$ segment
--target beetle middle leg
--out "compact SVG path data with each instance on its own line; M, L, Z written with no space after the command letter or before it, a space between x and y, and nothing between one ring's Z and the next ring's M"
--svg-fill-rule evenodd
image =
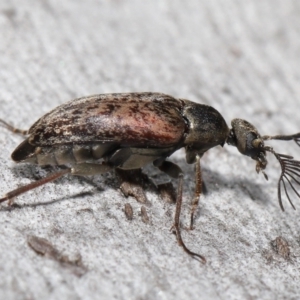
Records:
M202 192L202 183L203 185L202 179L200 163L200 156L196 155L196 161L195 168L196 166L195 175L195 189L194 196L192 204L191 212L190 225L190 230L192 230L193 229L194 217L196 211L199 203L199 199ZM169 161L163 161L160 165L160 162L158 161L154 163L160 170L168 175L173 178L179 178L179 176L182 172L182 170L176 165Z
M175 214L174 223L172 227L173 228L175 229L177 240L179 245L183 247L184 251L190 255L194 258L200 259L204 264L206 261L205 257L190 250L187 247L183 241L181 234L180 227L180 218L182 203L183 180L183 173L179 166L169 161L157 161L153 164L156 166L162 171L169 175L170 177L177 178L178 180L178 187L176 203L176 207ZM196 205L199 203L194 201L194 205ZM198 157L199 159L200 161L200 157ZM200 167L200 162L199 165Z
M183 247L184 251L190 255L194 258L198 258L204 263L206 263L206 261L205 257L190 250L187 247L184 243L181 236L180 227L180 216L182 203L182 199L183 179L183 174L180 174L178 180L179 178L178 187L178 191L176 203L176 209L175 214L174 225L173 225L176 232L176 234L179 245Z

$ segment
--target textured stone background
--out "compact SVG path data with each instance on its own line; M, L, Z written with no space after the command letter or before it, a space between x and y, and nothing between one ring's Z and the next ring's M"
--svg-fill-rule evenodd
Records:
M17 206L9 210L5 204L0 207L0 287L1 299L152 299L299 299L300 201L295 199L296 212L285 202L287 210L282 214L277 203L277 181L280 171L278 163L271 157L268 169L269 181L256 174L254 161L240 156L236 149L228 147L211 149L202 160L203 172L209 191L201 200L194 231L183 231L184 240L191 249L206 256L208 263L203 265L187 256L176 243L176 239L169 231L173 221L174 205L165 203L154 191L147 191L149 202L147 208L152 224L143 223L139 212L141 205L131 198L124 199L113 176L109 174L85 179L67 177L23 195L16 200ZM61 103L79 96L110 92L157 91L211 105L220 111L228 122L235 117L245 118L255 124L262 134L294 133L300 130L299 113L300 83L300 3L296 0L241 1L237 0L145 1L103 1L14 0L0 3L0 118L26 129L39 117ZM46 175L50 170L27 165L14 165L9 158L12 151L22 140L21 136L9 134L4 128L0 128L0 194ZM187 224L189 219L188 207L193 191L193 167L185 164L184 152L180 151L171 158L185 170L183 224ZM53 244L64 259L55 254L39 255L28 246L30 236L43 237ZM270 242L280 235L290 243L291 257L287 260L275 252ZM279 152L292 154L300 159L300 150L295 143L272 143ZM133 206L134 216L131 222L124 217L124 205L127 201ZM168 179L152 167L148 171L157 183ZM74 267L74 261L81 258L81 265Z

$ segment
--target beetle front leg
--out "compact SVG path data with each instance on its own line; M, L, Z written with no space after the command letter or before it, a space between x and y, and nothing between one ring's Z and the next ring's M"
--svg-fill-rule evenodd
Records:
M199 203L199 199L202 192L202 178L200 162L200 156L197 155L196 157L195 170L195 191L191 211L190 230L194 229L193 226L194 220L194 216L197 209Z

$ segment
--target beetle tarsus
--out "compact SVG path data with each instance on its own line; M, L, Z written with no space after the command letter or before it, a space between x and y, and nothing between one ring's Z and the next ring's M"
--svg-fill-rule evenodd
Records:
M8 197L6 194L4 197L0 198L0 203L4 202L10 199Z
M13 201L14 198L26 192L38 187L47 183L55 180L62 176L71 172L71 168L68 168L52 174L51 174L46 177L36 181L29 184L16 189L8 193L2 198L0 199L0 203L8 200L9 201L8 205L12 205Z
M188 254L193 258L199 260L203 263L207 263L205 257L190 250L187 247L183 241L181 234L180 227L180 218L182 202L182 198L183 180L183 174L180 174L178 178L178 191L176 203L176 208L175 213L174 224L172 227L175 231L177 239L179 245L183 247L184 251Z
M187 248L187 247L184 243L182 239L181 234L178 227L178 230L175 229L178 243L184 250L185 252L193 258L197 260L200 260L204 265L206 262L206 261L205 257L197 253L193 252Z
M2 123L5 127L5 128L14 133L25 135L29 134L28 133L28 130L24 130L16 128L8 123L1 119L0 118L0 123Z

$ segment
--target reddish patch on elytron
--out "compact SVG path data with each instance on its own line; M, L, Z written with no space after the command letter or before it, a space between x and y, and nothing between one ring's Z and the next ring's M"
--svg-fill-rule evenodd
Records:
M125 134L127 142L136 142L143 143L147 145L156 145L158 140L161 147L177 144L181 139L185 130L185 123L180 114L180 110L159 101L149 102L143 102L131 101L127 103L123 103L123 105L114 109L110 115L102 115L100 111L97 117L101 122L114 136L114 140L123 140Z

